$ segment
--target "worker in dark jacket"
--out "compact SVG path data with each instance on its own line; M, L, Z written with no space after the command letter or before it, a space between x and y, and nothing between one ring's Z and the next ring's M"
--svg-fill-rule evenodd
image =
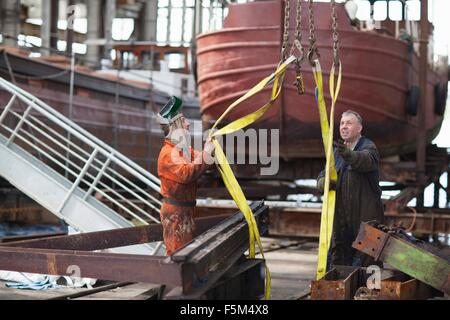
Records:
M203 151L197 151L190 147L189 123L180 111L182 104L181 100L173 96L167 105L162 109L157 118L165 134L164 143L158 158L158 172L161 182L161 193L164 198L160 213L161 223L163 227L163 236L167 255L171 255L178 249L192 240L195 232L194 216L196 201L197 180L214 162L213 156L214 144L209 140L205 143Z
M383 206L381 200L381 189L379 185L379 154L375 145L372 141L361 135L362 127L362 117L351 109L342 114L340 125L340 133L342 140L336 143L334 151L336 168L338 175L338 181L331 181L329 186L336 189L336 200L333 231L329 254L328 265L342 265L367 266L375 262L370 257L352 248L352 243L358 234L361 222L376 221L383 224ZM318 189L323 192L326 172L322 171L317 180Z

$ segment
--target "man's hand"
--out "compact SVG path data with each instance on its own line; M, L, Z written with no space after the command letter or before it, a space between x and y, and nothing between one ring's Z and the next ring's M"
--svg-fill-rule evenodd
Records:
M337 153L347 162L351 161L352 160L354 156L354 152L346 146L343 140L339 140L339 141L333 143Z
M317 180L317 189L322 193L324 192L325 178L326 177L322 177ZM336 181L332 180L330 180L330 190L336 190Z
M208 138L206 142L205 143L204 147L204 151L212 156L213 156L214 150L215 150L215 146L214 143L213 143L211 138Z

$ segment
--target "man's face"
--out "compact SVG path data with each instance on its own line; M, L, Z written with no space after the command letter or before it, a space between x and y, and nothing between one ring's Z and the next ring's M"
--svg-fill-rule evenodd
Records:
M190 125L189 121L183 116L182 119L182 123L183 129L187 130L188 131L189 131Z
M355 115L351 114L347 114L349 115L343 115L341 119L340 126L340 134L342 139L346 142L354 142L360 135L362 130L362 126L359 122Z

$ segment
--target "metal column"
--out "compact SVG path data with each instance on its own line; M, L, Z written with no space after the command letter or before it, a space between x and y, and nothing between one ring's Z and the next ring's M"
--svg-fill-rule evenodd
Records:
M419 80L421 92L420 97L420 102L417 121L417 152L416 150L417 179L419 190L416 206L419 207L423 207L424 203L425 174L426 152L426 114L427 92L428 45L429 28L428 15L428 0L422 0L421 3L420 40L420 55L419 76Z
M3 1L2 16L2 33L7 36L8 36L14 39L5 38L3 43L7 46L11 46L16 47L17 43L15 39L18 38L20 31L20 1L16 0L9 0L7 1Z
M113 19L115 18L116 14L116 1L114 0L106 0L105 17L104 26L106 43L105 45L105 49L104 58L110 60L110 55L112 48L112 44L113 40L112 35L112 27Z
M58 34L58 30L59 10L59 0L48 0L51 2L50 9L50 48L57 50Z
M70 57L72 54L73 49L72 47L74 40L74 26L70 24L75 20L71 20L73 14L74 16L75 14L75 0L68 0L66 11L67 28L66 31L66 56Z
M42 45L41 54L44 55L49 55L50 53L51 52L47 49L50 48L51 23L51 19L44 19L44 17L51 17L51 1L49 0L42 0L41 5L41 16L42 20L41 33Z
M141 30L141 34L140 38L144 41L156 41L157 23L158 0L146 0L145 5L143 9L143 18Z
M99 21L101 6L101 1L87 1L87 20L88 24L87 29L87 36L88 42L99 39L100 37L100 25ZM98 44L90 43L87 46L87 59L90 66L95 67L99 64L99 48Z

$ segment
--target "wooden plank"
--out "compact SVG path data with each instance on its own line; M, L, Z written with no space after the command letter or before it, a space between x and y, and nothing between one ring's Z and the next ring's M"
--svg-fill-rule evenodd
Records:
M75 294L86 289L80 288L62 288L43 290L39 291L33 290L26 290L10 288L6 287L4 281L0 281L0 300L43 300L55 298L59 296Z
M100 286L90 289L81 290L81 289L74 293L61 295L48 299L49 300L66 300L78 298L84 296L90 295L99 292L107 290L111 290L122 286L126 286L132 284L134 284L130 282L116 282L112 283Z
M159 284L138 283L134 283L124 286L122 286L108 290L104 290L94 293L88 295L84 295L74 299L79 300L143 300L158 299L161 295L164 286Z

